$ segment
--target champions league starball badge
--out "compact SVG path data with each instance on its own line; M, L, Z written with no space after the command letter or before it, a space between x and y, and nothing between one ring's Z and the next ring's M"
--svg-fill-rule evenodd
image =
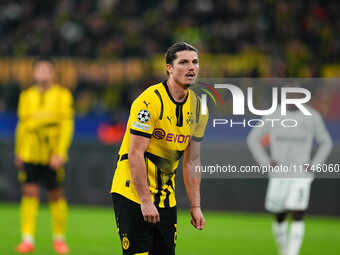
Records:
M138 120L142 123L145 123L149 121L150 119L150 115L149 111L145 110L141 110L137 115Z

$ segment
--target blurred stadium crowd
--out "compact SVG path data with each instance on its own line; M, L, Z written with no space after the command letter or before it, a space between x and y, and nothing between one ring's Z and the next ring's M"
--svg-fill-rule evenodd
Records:
M130 0L101 0L97 1L81 0L67 0L55 1L29 0L24 2L4 0L1 4L1 24L0 29L2 36L1 55L17 56L46 54L55 56L112 57L146 56L151 53L162 52L174 41L189 41L204 51L211 53L238 53L245 47L252 46L265 52L292 61L297 57L302 61L311 61L315 64L325 61L336 61L340 56L340 38L336 35L340 30L340 22L338 18L339 2L335 1L285 1L261 0L243 1L236 0L226 1L201 0L187 1L170 0L156 1L146 0L142 1Z
M0 46L0 56L12 58L24 58L41 55L47 55L59 58L83 59L98 62L98 60L117 61L133 58L140 62L142 75L134 80L127 80L125 76L118 80L102 79L103 75L99 77L89 77L88 72L77 72L76 84L72 88L75 94L77 112L81 114L104 111L111 109L126 110L137 91L144 88L140 85L160 78L151 67L160 63L153 59L146 64L151 56L162 54L174 41L187 41L198 47L201 53L209 54L211 61L202 61L202 70L211 68L213 64L223 67L222 62L235 63L239 68L227 66L221 73L208 72L204 75L223 77L237 76L248 77L329 77L339 75L340 44L338 11L340 7L340 1L300 0L296 1L252 0L243 1L237 0L196 0L190 1L168 0L157 1L145 0L141 1L133 0L62 0L58 1L30 0L25 1L3 0L0 4L0 35L2 39ZM327 117L332 118L339 116L339 112L328 114L328 109L340 104L340 89L326 89L321 88L316 91L319 96L315 106ZM5 85L11 84L11 89L1 85L0 111L14 110L16 105L15 97L18 92L18 87L24 87L12 80ZM12 95L13 100L8 100L8 95ZM226 58L218 58L221 54ZM241 72L237 69L246 70Z

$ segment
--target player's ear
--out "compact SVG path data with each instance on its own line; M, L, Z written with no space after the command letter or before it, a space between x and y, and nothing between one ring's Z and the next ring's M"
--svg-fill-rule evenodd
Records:
M173 70L173 66L170 64L166 64L166 68L169 75L172 74Z

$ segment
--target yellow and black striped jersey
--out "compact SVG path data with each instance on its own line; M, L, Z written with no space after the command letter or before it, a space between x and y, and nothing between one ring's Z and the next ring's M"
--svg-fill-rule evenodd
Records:
M74 114L73 107L73 99L69 90L56 84L42 92L37 86L33 86L21 92L19 100L18 111L18 122L16 130L16 141L15 152L17 156L21 157L24 162L38 164L48 164L52 155L59 155L67 160L67 153L73 134L73 118Z
M174 191L175 191L175 176L179 161L187 147L189 146L191 139L200 141L203 137L208 119L208 114L202 115L200 109L200 101L193 91L189 90L185 101L180 103L174 100L169 91L166 81L149 87L134 101L131 107L130 114L126 130L119 152L119 157L112 184L111 193L118 193L135 202L140 203L140 200L131 179L131 177L128 160L128 153L132 134L150 138L150 142L145 154L148 182L153 201L157 207L163 208L174 207L176 203Z

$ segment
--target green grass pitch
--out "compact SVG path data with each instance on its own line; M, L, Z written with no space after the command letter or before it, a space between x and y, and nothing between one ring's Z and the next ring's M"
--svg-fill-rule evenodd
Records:
M271 231L271 216L263 214L244 214L221 212L205 212L207 224L203 231L195 230L190 224L190 214L186 211L180 211L178 217L178 235L176 253L188 255L224 254L241 255L262 255L277 254L275 245ZM114 221L112 209L103 207L85 207L71 206L69 210L67 239L73 255L94 255L121 254L120 244ZM306 219L306 235L300 255L314 255L318 254L331 255L340 254L340 218L333 218L309 216ZM15 204L0 204L0 255L15 254L14 249L20 240L19 227L19 206ZM51 231L49 209L43 205L39 211L36 238L36 250L34 254L39 255L54 254L51 242Z

